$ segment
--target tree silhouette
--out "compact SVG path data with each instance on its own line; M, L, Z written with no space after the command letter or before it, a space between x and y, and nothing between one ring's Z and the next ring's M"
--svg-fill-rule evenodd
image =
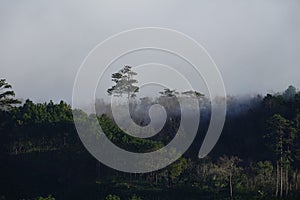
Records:
M293 126L293 122L284 118L278 114L274 114L267 122L268 132L265 136L266 139L268 139L270 149L275 153L276 157L276 196L283 196L284 185L286 190L286 195L288 192L288 172L291 161L291 150L296 134L296 130ZM285 173L284 171L285 168Z
M22 103L18 100L14 98L15 94L13 90L11 90L12 86L11 85L7 83L5 79L1 79L0 82L0 108L1 110L5 110L9 109L14 105Z
M132 77L138 74L137 73L132 71L132 67L130 66L124 66L119 72L112 74L112 81L115 82L115 85L108 89L107 91L109 95L111 95L122 96L124 93L127 94L128 99L131 97L137 96L135 94L139 91L139 87L134 85L134 84L139 82Z

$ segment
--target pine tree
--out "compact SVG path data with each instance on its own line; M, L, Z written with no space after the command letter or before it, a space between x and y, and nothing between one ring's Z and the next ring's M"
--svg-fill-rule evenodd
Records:
M115 82L115 85L108 89L107 91L109 95L123 96L121 95L126 94L128 99L131 97L135 97L136 93L139 91L139 87L134 85L135 84L139 82L132 77L138 74L137 73L132 71L132 67L130 66L124 66L119 72L112 74L112 81Z

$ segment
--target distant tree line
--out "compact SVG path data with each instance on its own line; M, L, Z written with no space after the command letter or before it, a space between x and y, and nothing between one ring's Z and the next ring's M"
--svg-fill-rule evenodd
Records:
M96 195L102 195L102 199L134 198L141 199L151 199L148 190L152 192L161 190L168 191L182 191L199 196L211 198L241 197L250 199L283 198L298 199L300 188L300 94L292 85L284 93L268 94L264 97L258 96L242 100L235 97L228 97L228 113L222 135L215 148L207 158L198 159L197 154L209 122L210 113L208 100L197 91L196 95L201 105L205 107L206 112L201 113L200 129L194 142L188 151L177 161L171 165L158 171L144 174L128 174L115 171L104 166L88 154L79 139L74 125L71 106L63 101L59 102L37 103L27 100L21 104L15 98L10 85L1 79L0 92L1 109L0 114L1 159L0 172L1 177L16 174L23 176L22 169L26 168L33 169L37 166L41 166L38 170L45 171L45 174L57 174L48 178L57 184L49 182L41 182L54 190L43 193L33 191L26 197L31 198L38 196L52 194L59 197L66 197L64 192L54 186L71 184L75 188L83 184L90 185L97 184L99 188L93 190L95 199L99 199ZM152 138L148 139L143 139L132 137L126 134L116 125L106 104L100 105L105 107L106 111L97 116L100 125L107 136L112 142L124 149L136 152L152 151L160 148L169 142L177 131L180 120L179 104L175 96L175 90L167 89L156 99L141 99L132 102L131 112L136 123L143 125L149 123L147 110L153 103L160 103L165 106L168 113L167 122L162 131ZM15 188L27 187L14 179L0 179L0 197L24 198L26 192L10 192L9 186L22 185ZM129 97L134 97L131 92L136 93L137 88L128 85L125 94ZM76 176L69 176L68 173L78 174L79 172L88 177L77 182ZM29 186L39 184L33 179L22 180ZM134 76L128 67L127 71L120 72L130 77ZM57 168L50 167L56 159L60 161ZM113 76L118 84L122 74ZM84 112L82 120L88 120L90 116ZM83 164L69 166L74 161L83 162ZM62 174L59 171L66 167L66 172ZM127 79L125 83L134 83ZM4 163L8 164L12 167L5 167ZM118 94L122 93L123 89L119 89ZM74 189L72 193L80 192ZM40 161L45 164L36 164Z

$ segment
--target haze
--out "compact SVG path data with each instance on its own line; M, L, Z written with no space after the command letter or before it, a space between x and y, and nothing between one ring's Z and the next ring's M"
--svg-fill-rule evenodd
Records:
M154 0L150 1L132 0L83 1L75 0L31 0L23 1L19 0L11 1L0 0L0 62L1 78L5 78L8 82L12 84L18 98L24 99L29 98L37 102L52 100L57 101L62 99L71 102L73 83L78 69L84 59L92 48L110 36L124 30L140 27L164 27L177 30L192 37L205 47L219 68L223 77L227 93L233 95L241 95L282 91L291 84L298 88L300 87L300 55L300 1L277 1L273 0L265 1L258 0L254 1L202 1Z

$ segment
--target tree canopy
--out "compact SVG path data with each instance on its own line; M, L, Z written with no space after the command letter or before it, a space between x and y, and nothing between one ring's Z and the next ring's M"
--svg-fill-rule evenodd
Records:
M137 75L137 73L133 71L131 66L124 66L119 72L112 74L112 81L116 84L107 90L107 91L109 95L123 96L121 95L126 94L128 98L133 97L134 97L139 90L139 87L135 85L138 81L133 77Z
M5 79L0 79L0 109L5 110L9 109L14 105L16 105L22 103L18 100L13 97L15 97L15 93L12 89L12 87L11 85L7 83Z

